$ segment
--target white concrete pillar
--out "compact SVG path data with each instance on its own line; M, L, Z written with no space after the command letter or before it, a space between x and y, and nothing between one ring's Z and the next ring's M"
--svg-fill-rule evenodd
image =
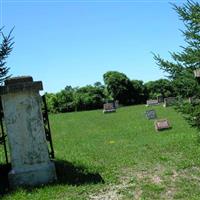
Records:
M43 184L54 181L56 178L56 174L55 167L54 163L50 161L46 139L41 109L41 103L42 99L38 91L43 89L42 83L41 81L33 82L32 77L15 77L17 78L12 78L5 81L5 86L0 87L0 94L2 99L2 103L4 115L6 130L8 137L8 141L10 152L12 169L9 173L9 182L11 187L24 186L33 186Z

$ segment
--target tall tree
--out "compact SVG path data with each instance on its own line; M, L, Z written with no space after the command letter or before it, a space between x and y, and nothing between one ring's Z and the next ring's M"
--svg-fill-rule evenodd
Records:
M185 30L181 32L183 32L184 39L186 43L181 52L177 52L171 53L172 58L173 62L165 60L158 55L154 55L155 60L162 70L168 73L169 77L172 81L175 91L181 96L185 97L189 96L194 95L200 96L200 88L197 82L194 78L193 70L200 68L200 3L188 0L189 1L181 6L173 5L173 7L179 16L180 20L182 20L185 26ZM181 103L178 108L181 112L185 114L191 125L195 126L200 130L200 106L198 102L195 102L191 104L187 103Z
M111 97L115 100L119 100L120 103L125 105L130 104L132 104L134 101L134 90L133 85L131 81L125 74L115 71L107 71L103 76L104 82Z
M138 104L145 103L148 97L147 94L147 89L143 82L144 81L138 80L133 80L131 81L134 89L134 98L135 102L133 103Z
M172 82L167 79L161 79L154 81L150 81L146 83L145 84L145 85L147 89L149 98L153 98L153 99L160 95L164 97L174 96L174 90Z
M6 79L10 77L10 75L8 75L9 69L11 68L7 67L7 65L6 60L8 56L12 50L14 42L13 44L13 38L11 37L12 29L10 32L7 36L5 35L4 34L2 30L4 28L1 28L0 31L1 42L0 45L0 83L1 85L4 81Z
M197 2L191 1L187 1L187 3L186 3L181 6L173 5L173 7L178 14L181 21L182 20L186 29L182 31L183 33L184 39L186 43L185 47L181 46L182 50L181 52L176 52L170 53L173 61L172 62L164 59L159 56L161 55L155 55L154 53L154 58L161 69L168 73L168 77L173 80L176 80L177 85L180 85L182 82L182 87L185 87L185 92L192 84L189 80L194 81L192 76L190 75L193 74L194 69L200 68L200 4ZM182 93L184 89L179 93L182 95L186 95ZM185 81L185 75L186 77L187 75L187 81ZM194 88L195 90L196 88L196 84ZM191 79L188 78L189 77L191 77Z

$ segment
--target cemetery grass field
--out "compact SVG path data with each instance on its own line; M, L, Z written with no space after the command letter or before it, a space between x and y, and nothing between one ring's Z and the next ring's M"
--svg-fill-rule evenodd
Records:
M151 107L156 110L158 118L168 118L173 128L159 133L154 130L154 120L147 120L144 113L147 108L144 105L119 108L116 113L103 114L101 110L50 115L50 120L56 159L56 167L58 175L58 179L57 183L35 188L21 188L3 195L2 200L54 200L105 199L149 199L200 199L200 140L197 131L189 126L187 122L183 119L182 115L176 112L172 107L166 108L159 106ZM1 149L1 158L2 156L2 146Z

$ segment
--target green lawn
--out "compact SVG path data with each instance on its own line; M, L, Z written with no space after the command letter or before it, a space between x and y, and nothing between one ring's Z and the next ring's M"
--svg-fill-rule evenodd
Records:
M168 118L173 128L159 133L154 130L154 121L146 119L144 113L147 108L144 105L119 108L116 113L103 114L101 110L52 115L50 115L50 119L56 158L56 165L58 173L58 180L55 184L33 189L19 189L3 196L2 200L37 200L88 199L168 199L200 199L200 144L197 135L197 131L189 126L182 116L172 108L164 108L160 106L153 107L156 111L159 118Z

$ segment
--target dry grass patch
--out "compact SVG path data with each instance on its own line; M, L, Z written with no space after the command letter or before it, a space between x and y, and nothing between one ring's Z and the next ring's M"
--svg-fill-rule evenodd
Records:
M196 186L200 187L200 167L192 167L190 168L177 170L173 169L169 169L162 165L157 165L150 169L143 170L139 171L135 171L130 169L123 170L122 175L119 179L119 184L114 185L110 185L102 190L95 194L90 195L90 200L116 200L133 199L137 200L144 199L164 199L168 200L173 199L187 199L187 196L181 195L182 191L184 195L184 192L182 186L187 182L191 187L195 184Z

